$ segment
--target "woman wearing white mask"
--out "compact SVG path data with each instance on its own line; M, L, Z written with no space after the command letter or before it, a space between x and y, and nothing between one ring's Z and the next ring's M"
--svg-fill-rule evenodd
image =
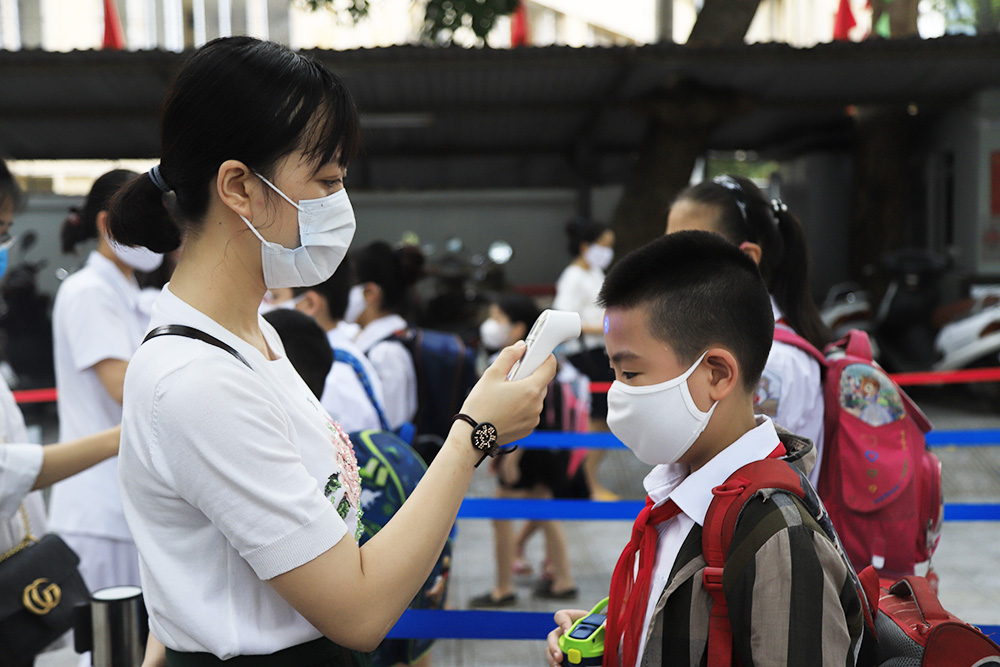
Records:
M413 494L392 520L359 549L361 480L351 443L290 365L276 333L257 312L266 290L315 285L332 276L354 236L355 219L343 180L359 139L358 113L342 82L313 59L247 36L210 41L187 60L168 90L161 115L161 163L124 187L111 209L111 234L119 241L166 253L184 241L184 254L153 310L150 333L128 366L119 476L125 513L142 559L142 584L153 637L164 644L167 665L365 665L367 652L378 644L421 587L441 551L476 466L502 444L527 434L537 422L546 386L554 373L554 359L527 380L507 383L506 376L524 346L508 347L468 396L445 443Z
M375 369L382 383L385 401L384 405L386 416L392 428L397 429L405 422L413 420L418 408L416 371L411 353L401 342L391 339L395 333L406 329L409 325L402 314L408 306L408 290L415 276L408 276L405 266L397 251L384 242L374 242L352 255L355 267L356 281L349 294L345 321L360 325L361 329L355 340L358 347L363 350Z
M564 269L557 282L553 309L575 311L581 315L582 337L566 344L565 349L569 362L594 382L611 382L615 378L605 351L604 336L604 310L597 305L597 299L605 277L605 272L614 258L615 233L604 224L584 219L575 219L566 226L570 253L575 259ZM595 450L588 453L583 465L593 498L599 500L613 500L618 497L597 480L597 469L604 455L604 450ZM595 431L606 431L607 399L605 392L591 393L591 415L590 430Z
M163 256L144 249L124 247L109 240L107 208L114 193L137 174L124 170L112 170L95 181L81 211L73 210L61 229L62 250L66 253L73 253L80 243L96 238L97 243L83 268L68 277L58 289L53 310L53 340L61 441L77 439L117 425L121 422L123 386L126 367L145 334L149 316L141 301L141 290L134 271L151 271L159 266ZM117 459L111 459L54 486L50 503L50 524L81 557L80 570L90 590L114 585L139 585L139 558L123 513L117 485Z

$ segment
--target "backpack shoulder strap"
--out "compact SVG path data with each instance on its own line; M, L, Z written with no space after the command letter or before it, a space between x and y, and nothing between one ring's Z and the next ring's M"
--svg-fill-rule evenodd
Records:
M821 367L825 367L828 364L825 355L808 341L782 322L776 322L774 330L773 340L787 344L797 348L805 352L818 361Z
M382 429L388 431L392 430L382 406L376 396L369 377L361 362L356 356L341 348L332 348L334 355L334 361L344 363L351 367L356 375L377 415Z
M175 335L195 339L222 349L232 355L242 363L252 370L252 368L245 358L236 350L229 345L215 337L199 329L184 325L172 324L157 327L150 331L145 337L142 342L144 343L156 337L167 335Z
M739 516L745 504L761 490L777 490L784 491L805 499L800 476L787 462L773 457L753 462L739 469L730 476L724 484L713 489L713 498L705 518L702 536L702 551L707 564L703 574L703 586L713 599L709 622L708 645L708 664L714 667L727 667L731 665L733 646L732 630L722 584L724 568Z

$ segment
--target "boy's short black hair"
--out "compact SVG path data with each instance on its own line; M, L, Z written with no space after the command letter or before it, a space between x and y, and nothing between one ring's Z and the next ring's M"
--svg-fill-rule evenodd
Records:
M330 278L316 286L294 288L293 293L297 296L311 290L316 292L326 300L329 317L335 320L343 320L348 304L350 290L354 283L354 275L353 266L350 255L347 255Z
M755 262L737 247L718 235L702 231L685 231L666 235L626 255L609 272L600 293L599 304L606 308L646 308L651 334L669 345L682 363L691 364L711 346L720 346L732 352L743 374L743 384L747 391L753 391L760 379L772 344L774 321L769 295Z
M310 316L293 309L279 308L265 313L264 318L274 327L280 337L289 361L318 399L322 398L325 382L334 361L333 352L325 332Z

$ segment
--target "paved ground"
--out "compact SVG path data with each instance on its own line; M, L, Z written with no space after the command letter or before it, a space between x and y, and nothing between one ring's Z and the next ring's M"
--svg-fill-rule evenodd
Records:
M933 564L940 577L942 602L946 608L969 622L1000 626L1000 523L947 523ZM631 527L625 522L567 522L566 529L572 548L572 564L580 592L577 602L565 605L588 607L606 595L611 572ZM1000 502L1000 447L938 449L944 465L944 491L947 502ZM489 521L460 521L450 597L453 608L465 608L469 598L490 588L493 582L492 531ZM482 667L544 664L543 643L519 641L438 641L433 653L435 667ZM938 429L1000 428L1000 415L991 397L960 391L927 390L914 394ZM610 452L600 475L609 487L626 497L639 498L642 494L641 480L647 469L627 452ZM518 610L552 612L561 605L531 598L531 578L520 580ZM39 667L70 667L76 664L73 654L63 651L39 661ZM489 497L493 492L493 479L483 472L476 476L470 494ZM528 559L537 567L542 558L541 534L528 544Z

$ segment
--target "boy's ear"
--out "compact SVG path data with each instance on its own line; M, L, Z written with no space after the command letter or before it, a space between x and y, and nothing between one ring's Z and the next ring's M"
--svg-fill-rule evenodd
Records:
M318 293L314 290L309 289L303 292L301 300L298 305L297 309L315 319L320 312L321 308L324 304L325 299Z
M703 362L708 365L710 373L710 380L709 395L712 401L722 401L741 385L740 369L736 359L732 352L724 348L712 348L707 353Z

